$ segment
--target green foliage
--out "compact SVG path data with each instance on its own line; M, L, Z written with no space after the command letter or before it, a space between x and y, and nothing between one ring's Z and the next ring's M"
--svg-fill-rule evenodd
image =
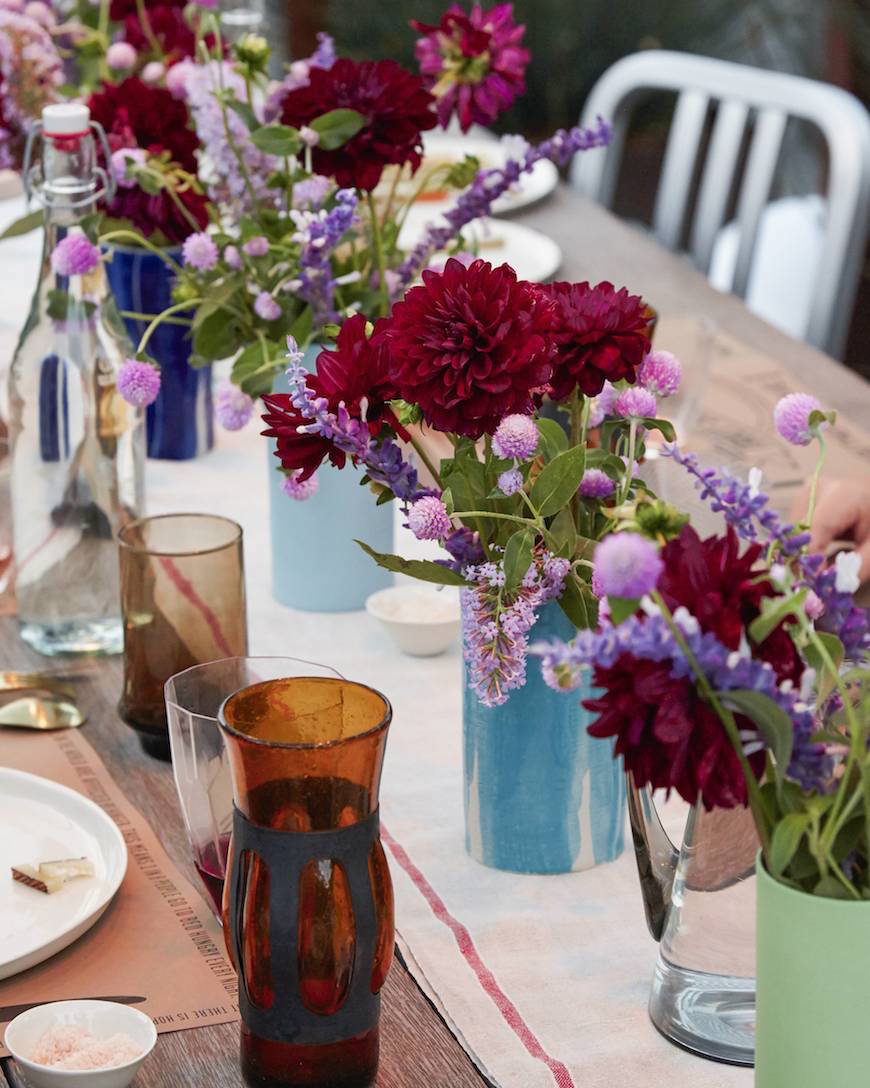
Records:
M302 142L297 129L279 124L269 124L255 129L251 133L251 141L260 151L280 157L286 157L296 154L302 147Z
M432 561L418 560L408 560L396 555L377 552L362 541L354 540L380 566L395 573L402 573L423 581L452 586L464 586L468 584L461 575L450 569Z
M319 147L327 151L336 149L344 145L363 128L366 123L366 118L359 112L351 109L339 108L330 111L313 120L309 126L319 134Z
M545 517L557 513L577 492L585 470L585 447L572 447L559 454L543 469L531 488L530 497L531 503L541 516Z

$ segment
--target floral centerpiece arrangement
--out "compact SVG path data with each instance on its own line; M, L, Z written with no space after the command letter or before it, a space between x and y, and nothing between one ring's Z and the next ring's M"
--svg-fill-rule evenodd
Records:
M860 554L840 551L832 564L808 551L816 485L824 453L824 431L835 419L812 396L791 393L776 406L776 427L786 440L802 446L817 441L821 451L804 522L785 524L769 506L756 469L746 484L723 472L700 468L695 457L672 446L669 452L695 479L703 497L728 522L727 533L702 540L690 526L650 526L627 508L620 530L595 547L595 583L608 605L609 620L567 642L555 640L535 646L548 684L564 693L576 689L591 667L597 694L585 703L598 716L589 733L611 739L638 786L673 790L708 809L749 805L759 840L757 1085L844 1083L863 1075L868 1057L865 1032L854 1019L866 993L866 949L870 931L870 620L853 599L859 584Z

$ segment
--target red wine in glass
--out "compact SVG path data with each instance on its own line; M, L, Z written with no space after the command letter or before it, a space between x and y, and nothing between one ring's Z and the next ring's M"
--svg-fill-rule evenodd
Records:
M216 917L221 921L223 891L230 834L220 836L217 842L211 841L201 847L195 847L194 864L205 887Z

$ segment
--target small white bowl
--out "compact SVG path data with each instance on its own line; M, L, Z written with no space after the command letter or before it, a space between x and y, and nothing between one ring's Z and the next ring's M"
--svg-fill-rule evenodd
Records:
M157 1033L152 1020L139 1010L116 1002L95 1000L72 1000L39 1005L22 1013L11 1021L5 1030L5 1044L17 1063L29 1088L126 1088L156 1043ZM59 1024L85 1028L98 1039L105 1039L119 1033L125 1034L141 1046L141 1056L122 1065L94 1070L67 1070L36 1063L27 1055L33 1055L44 1032Z
M386 588L371 595L366 601L366 610L379 621L393 639L400 651L411 656L432 656L444 653L459 634L461 623L458 592L450 586L441 590L422 584L405 584Z

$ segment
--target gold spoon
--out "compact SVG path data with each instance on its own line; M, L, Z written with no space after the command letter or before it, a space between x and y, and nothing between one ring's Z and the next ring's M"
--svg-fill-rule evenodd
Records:
M0 727L23 728L38 730L53 730L80 727L87 719L74 703L64 699L29 696L14 700L0 707Z

